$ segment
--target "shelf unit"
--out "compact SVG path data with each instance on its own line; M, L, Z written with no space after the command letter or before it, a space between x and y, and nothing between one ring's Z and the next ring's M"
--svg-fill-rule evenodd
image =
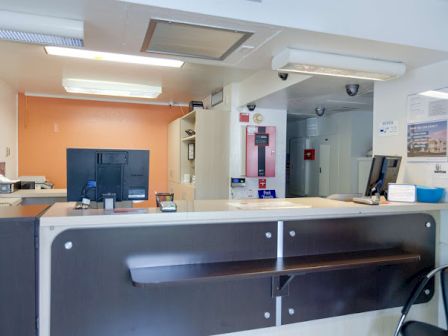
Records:
M196 135L191 135L193 136L189 136L181 139L182 141L187 142L194 142L196 138Z
M145 287L154 285L180 282L203 281L222 280L238 278L250 279L255 278L289 276L312 273L370 266L391 265L418 262L422 257L416 253L410 253L395 249L387 249L383 250L362 251L311 256L302 256L272 259L226 262L167 266L139 268L131 268L130 271L133 287Z
M228 198L228 141L227 128L229 115L226 111L208 110L195 110L170 123L168 138L168 191L175 194L175 200L212 199L219 199ZM188 160L188 147L190 143L195 143L195 153L194 160ZM195 176L195 183L185 183L184 177L187 173L190 177ZM185 131L190 129L194 130L196 134L189 136Z

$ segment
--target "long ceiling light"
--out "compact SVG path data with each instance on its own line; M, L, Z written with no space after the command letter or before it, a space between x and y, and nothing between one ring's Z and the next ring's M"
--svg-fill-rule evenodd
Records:
M83 47L84 29L84 25L82 21L34 15L20 13L7 11L0 11L0 39L18 42L46 45L55 45L60 46L79 47Z
M70 57L77 58L100 61L105 61L125 63L138 64L156 66L171 67L180 68L185 62L177 60L164 58L147 57L131 55L113 53L92 51L88 50L71 48L67 48L48 46L44 48L49 55Z
M399 77L405 73L406 67L403 63L355 57L335 54L311 51L292 49L287 49L274 57L272 61L272 69L277 71L286 72L294 72L319 75L325 75L332 76L384 81Z
M432 98L439 99L448 99L448 92L439 91L433 90L429 90L431 91L427 91L419 93L419 95L420 95Z
M97 95L114 96L136 98L157 98L162 92L161 86L153 86L138 84L115 82L82 79L68 78L64 78L62 84L66 91L70 93L76 93Z

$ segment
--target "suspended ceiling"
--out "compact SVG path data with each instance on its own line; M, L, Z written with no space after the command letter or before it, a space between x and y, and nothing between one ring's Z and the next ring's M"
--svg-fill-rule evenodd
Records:
M61 95L65 94L61 84L62 78L67 76L81 78L101 80L126 81L152 85L161 85L164 93L155 101L162 102L187 102L193 99L201 99L220 87L232 82L237 82L263 69L269 69L272 56L287 47L317 50L400 61L405 62L409 68L416 67L448 59L448 54L438 51L403 46L262 24L222 18L109 0L88 0L68 1L46 0L1 0L0 10L10 10L35 14L83 20L85 24L85 47L89 49L138 55L146 55L141 50L150 19L154 18L199 24L251 32L254 34L223 61L206 60L184 57L179 58L187 62L181 69L171 69L81 60L60 58L46 55L42 47L8 42L0 42L0 77L20 91L25 92L54 95ZM316 81L325 86L324 81Z

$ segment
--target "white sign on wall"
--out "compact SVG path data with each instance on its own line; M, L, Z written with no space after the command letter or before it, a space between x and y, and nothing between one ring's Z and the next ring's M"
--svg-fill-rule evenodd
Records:
M382 120L384 121L380 121L379 125L378 134L381 136L396 136L399 134L398 121L396 120Z

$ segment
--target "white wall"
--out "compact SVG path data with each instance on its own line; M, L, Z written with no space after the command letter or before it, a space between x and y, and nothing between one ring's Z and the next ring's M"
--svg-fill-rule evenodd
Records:
M0 79L0 162L6 162L6 176L10 178L16 178L17 176L17 131L18 127L17 120L17 93L9 86ZM8 147L10 152L8 156Z
M288 127L288 140L294 137L309 137L311 142L310 148L316 149L316 160L307 162L310 166L309 195L316 196L319 190L319 145L325 143L331 145L330 190L330 194L339 193L356 193L358 188L357 171L357 158L365 156L372 146L372 120L373 116L372 111L352 111L332 114L321 118L317 118L319 136L308 136L306 132L306 120L291 123Z
M407 111L407 95L438 88L448 87L448 61L447 61L412 70L401 78L393 81L375 83L374 108L374 135L373 146L374 154L399 155L404 159L400 170L399 181L401 182L426 185L438 185L444 181L438 180L434 181L431 174L434 164L426 163L407 163L406 159L407 151L407 131L406 127ZM380 122L385 120L394 120L398 121L399 129L399 135L390 137L380 137L377 130ZM448 188L448 180L446 184L441 186Z
M239 118L240 112L249 112L246 107L239 107L240 95L240 83L234 83L224 87L224 102L212 108L217 109L230 114L229 135L229 179L232 177L245 177L245 132L246 126L255 125L252 118L255 113L261 113L265 119L259 126L276 126L276 177L266 178L267 182L266 189L274 189L278 198L285 198L286 160L286 122L287 114L286 110L274 109L266 109L256 108L255 112L250 112L250 123L240 123ZM258 178L246 178L246 188L230 188L229 193L229 197L235 199L258 198Z
M423 163L407 162L406 158L407 150L407 131L406 127L407 115L407 95L416 93L433 89L448 87L448 61L445 61L416 69L409 72L401 78L393 81L375 83L374 108L374 137L373 148L374 154L378 154L401 155L404 159L400 169L399 182L445 187L448 191L448 179L434 179L431 174L434 168L434 163ZM448 263L448 222L448 211L443 211L441 215L440 236L440 243L436 255L437 264L444 264ZM396 120L399 124L399 135L391 137L385 137L379 136L377 130L379 123L384 120ZM444 310L441 303L439 303L439 325L445 326ZM448 201L446 192L445 201ZM419 319L425 321L424 317Z
M266 189L274 189L278 198L285 198L286 154L286 119L287 115L286 110L262 109L256 109L256 113L260 113L264 116L264 121L258 125L253 122L251 117L251 123L239 123L239 113L236 109L232 113L230 126L232 130L230 150L230 173L231 177L239 177L245 175L245 133L246 127L250 125L265 126L276 126L276 156L275 177L266 177L267 182ZM258 197L258 178L246 178L247 188L242 194L240 189L235 191L244 196L238 197L236 193L234 198L245 198L247 197L254 198Z

